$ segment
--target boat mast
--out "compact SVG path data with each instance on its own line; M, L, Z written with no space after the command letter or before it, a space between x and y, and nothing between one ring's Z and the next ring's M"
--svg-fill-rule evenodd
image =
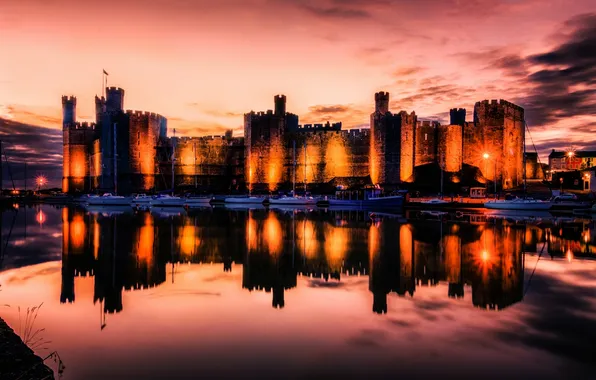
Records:
M117 183L117 134L116 123L113 124L114 145L113 150L114 148L114 155L113 153L114 159L114 188L114 193L116 196L118 192Z
M444 175L443 171L443 152L441 152L440 163L439 161L440 175L440 199L443 199L443 184L444 180L443 175Z
M526 152L525 131L526 127L527 129L527 125L524 120L524 132L522 141L523 143L523 168L522 166L523 174L523 188L524 200L526 197L527 186L526 181Z
M176 145L175 134L175 129L173 129L173 138L174 136L173 143L173 148L171 160L171 186L172 190L171 195L174 196L175 178L175 168L174 164L175 160L175 149Z
M304 186L305 196L306 198L307 188L307 161L306 152L307 154L306 145L306 140L305 138L304 145Z
M293 188L292 193L294 197L296 196L295 192L296 178L296 142L297 141L293 140Z

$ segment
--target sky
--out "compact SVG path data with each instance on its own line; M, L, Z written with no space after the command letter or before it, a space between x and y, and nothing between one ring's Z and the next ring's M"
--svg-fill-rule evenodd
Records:
M94 96L102 91L102 70L109 72L108 85L125 88L125 109L157 112L168 118L169 129L176 128L177 135L211 135L233 129L236 136L242 133L242 113L272 109L274 95L286 94L288 111L299 115L301 122L343 121L344 128L368 127L376 91L389 91L392 111L415 111L419 118L447 122L449 108L465 107L471 121L474 102L486 99L507 99L525 108L532 139L527 141L529 151L534 142L544 161L551 149L596 149L596 140L591 137L596 128L596 5L593 0L268 0L78 0L0 0L0 131L15 172L24 171L19 164L30 158L29 177L42 172L51 179L60 177L61 95L75 95L78 99L78 120L91 122L94 112Z

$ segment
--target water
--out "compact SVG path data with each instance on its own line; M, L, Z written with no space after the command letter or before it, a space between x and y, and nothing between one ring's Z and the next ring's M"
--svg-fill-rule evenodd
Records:
M595 378L593 352L596 336L596 238L592 220L544 220L530 224L478 215L451 217L446 221L420 219L415 213L399 216L358 211L209 209L185 211L181 209L131 213L127 208L87 211L79 208L36 207L3 212L0 284L0 315L18 331L26 308L43 304L33 324L40 344L36 351L41 357L56 351L66 366L63 379L260 378L317 378L341 376L345 378L427 378L431 376L471 378Z

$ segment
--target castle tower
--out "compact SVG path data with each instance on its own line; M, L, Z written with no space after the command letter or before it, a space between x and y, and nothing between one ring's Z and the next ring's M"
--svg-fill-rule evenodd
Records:
M437 132L440 125L438 122L432 121L418 121L416 124L416 135L415 142L416 140L415 157L415 166L418 166L433 163L436 161L437 153Z
M389 93L387 92L379 92L375 94L375 112L377 112L383 114L389 112Z
M73 125L76 121L76 105L77 99L73 96L67 97L69 96L62 96L63 123L63 127L66 127L68 125Z
M462 147L463 131L461 126L456 124L457 125L452 125L440 126L438 130L438 151L439 165L445 172L459 172L462 168L462 162L463 158Z
M286 96L284 95L278 95L274 97L275 111L275 115L278 116L284 116L286 112Z
M477 167L486 172L482 175L490 181L496 180L506 189L521 186L523 179L523 148L525 137L525 120L523 108L504 100L484 100L475 104L474 111L474 124L466 123L464 129L464 138L463 149L464 163ZM485 165L482 158L485 152L491 157L491 165Z
M106 112L106 101L105 97L102 96L101 98L97 96L95 96L95 108L96 122L99 126L100 125L102 116L102 114Z
M124 91L122 88L114 87L107 87L106 90L107 97L106 98L106 108L107 112L111 113L115 113L122 112L123 110L124 95Z
M414 169L415 129L417 118L414 112L410 114L404 111L394 114L388 111L389 99L389 94L384 92L375 94L375 112L371 115L369 167L371 179L374 184L394 185L404 182L409 182L413 180Z
M465 122L466 114L466 109L462 108L452 108L454 109L450 109L450 125L457 125L464 126Z

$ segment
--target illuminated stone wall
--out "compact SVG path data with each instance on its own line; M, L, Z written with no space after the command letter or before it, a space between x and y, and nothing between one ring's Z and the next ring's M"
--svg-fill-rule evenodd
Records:
M438 122L428 121L418 121L416 125L416 135L415 142L416 140L415 159L415 166L418 166L433 163L437 160L437 151L438 137L437 135L439 124Z
M364 177L369 175L368 167L369 135L367 130L355 130L315 131L303 130L288 136L286 144L286 151L284 177L284 182L292 182L294 169L293 160L293 143L296 142L296 186L302 189L306 180L307 185L328 183L336 178L336 182L341 182L348 177ZM306 142L306 151L304 145Z
M128 145L129 153L129 174L131 175L132 187L137 190L148 191L155 187L155 181L157 165L157 157L155 147L158 145L160 136L160 128L163 117L154 113L128 110L126 114L128 118L129 141Z
M189 137L173 138L176 147L175 152L176 163L175 168L175 174L176 186L189 185L222 187L229 187L233 181L244 182L244 138L233 138L231 132L224 136Z
M90 186L89 180L90 166L90 150L91 144L95 136L95 124L83 123L76 123L66 125L63 130L63 192L84 192L89 190Z
M438 133L439 137L438 142L438 157L440 165L446 172L457 172L461 170L462 166L462 151L463 147L462 143L463 133L461 125L446 125L438 127Z

